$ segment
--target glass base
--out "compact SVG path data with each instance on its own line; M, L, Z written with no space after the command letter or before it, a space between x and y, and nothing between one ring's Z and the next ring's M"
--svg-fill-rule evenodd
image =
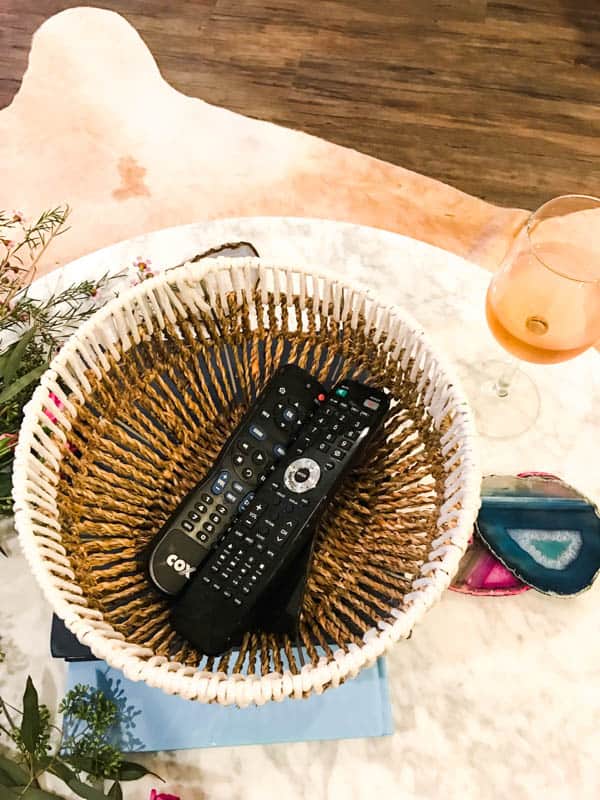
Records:
M505 396L499 396L497 389L498 378L507 373L507 362L496 360L485 362L478 367L476 374L472 374L469 381L473 384L469 393L475 414L478 432L484 437L501 439L515 437L524 433L534 425L540 411L540 397L537 387L531 378L518 367L514 372Z

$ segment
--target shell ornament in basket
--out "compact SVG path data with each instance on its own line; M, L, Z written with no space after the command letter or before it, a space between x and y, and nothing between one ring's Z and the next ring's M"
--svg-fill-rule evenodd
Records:
M450 369L410 316L373 298L367 290L323 271L245 259L218 258L184 265L142 283L110 302L79 328L52 362L26 411L15 459L14 494L17 529L28 561L52 607L85 646L129 677L197 701L244 705L319 693L352 677L404 637L448 585L469 540L479 505L480 475L474 452L475 432L468 404ZM258 632L246 636L239 650L214 659L196 651L170 627L168 603L150 591L141 554L176 506L209 468L232 430L278 365L293 360L330 386L339 376L353 376L390 391L394 402L378 444L346 479L319 523L297 639Z

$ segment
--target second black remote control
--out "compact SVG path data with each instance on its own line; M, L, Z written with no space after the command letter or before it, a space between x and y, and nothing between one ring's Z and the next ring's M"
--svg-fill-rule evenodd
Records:
M218 655L237 643L243 633L260 624L259 606L291 562L309 541L321 512L343 476L353 464L381 425L389 407L389 398L383 392L348 379L337 385L321 408L303 426L288 456L279 463L247 508L238 518L200 569L172 611L174 628L201 651L209 655Z
M208 554L213 545L229 526L236 515L251 503L257 485L265 480L272 465L286 454L286 449L296 436L303 422L325 398L322 386L306 371L293 364L288 364L277 370L263 391L226 442L210 472L184 499L151 544L147 565L147 572L154 587L164 594L172 596L179 593Z

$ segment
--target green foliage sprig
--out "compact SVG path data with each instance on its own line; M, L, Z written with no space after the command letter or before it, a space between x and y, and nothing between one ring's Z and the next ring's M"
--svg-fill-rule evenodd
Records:
M0 515L11 513L11 481L13 452L25 405L30 398L41 376L68 336L102 304L105 291L111 281L123 275L109 276L105 274L93 281L87 280L81 281L41 301L31 296L28 288L35 275L39 259L54 239L68 230L66 223L70 213L69 207L65 205L43 212L32 225L27 224L21 213L0 211Z
M58 709L63 715L63 728L53 725L48 707L39 703L38 694L32 680L28 676L21 709L14 708L0 696L0 732L13 750L0 756L0 796L9 800L61 800L60 796L42 788L40 781L45 772L55 776L73 792L86 800L122 800L121 782L136 780L151 772L140 764L124 760L122 754L110 741L110 734L119 721L118 706L100 690L78 685L68 692ZM112 781L107 794L97 786L106 780Z

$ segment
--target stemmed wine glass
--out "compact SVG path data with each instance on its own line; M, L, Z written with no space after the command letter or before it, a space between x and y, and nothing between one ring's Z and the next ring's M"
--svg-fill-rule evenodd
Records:
M504 349L518 359L541 364L553 364L574 358L600 340L600 199L582 195L564 195L548 201L532 214L489 285L486 300L486 316L491 332ZM535 384L514 358L508 363L484 364L490 378L481 389L476 409L480 434L496 438L506 438L525 432L536 420L541 400Z

